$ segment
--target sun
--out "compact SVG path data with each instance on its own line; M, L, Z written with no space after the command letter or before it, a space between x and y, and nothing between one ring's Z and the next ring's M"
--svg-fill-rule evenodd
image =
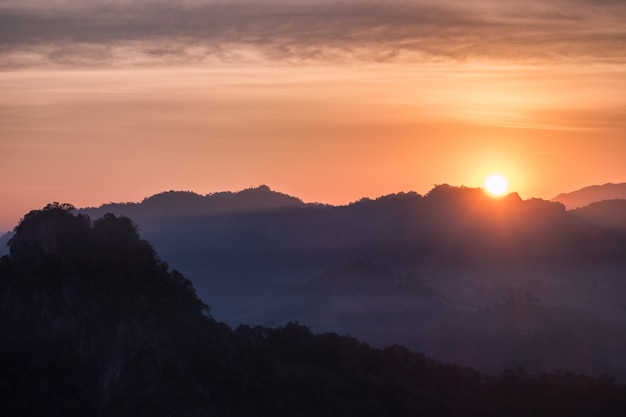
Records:
M507 192L508 188L508 182L506 178L500 174L495 173L490 175L485 179L484 183L484 187L487 192L495 196L503 196Z

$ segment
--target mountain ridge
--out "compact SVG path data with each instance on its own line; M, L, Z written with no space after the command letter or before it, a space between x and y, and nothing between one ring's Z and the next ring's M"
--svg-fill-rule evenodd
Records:
M583 207L593 203L605 200L626 199L626 183L607 183L600 185L595 185L587 186L577 190L559 194L551 199L549 201L558 201L564 204L569 209L574 209Z
M255 188L250 188L235 192L219 192L203 195L188 191L166 191L144 198L140 203L110 203L95 207L89 207L78 209L79 213L90 213L93 217L98 217L108 212L125 215L133 218L137 221L156 221L170 217L193 216L220 214L226 212L239 212L259 210L268 210L286 207L300 207L306 205L300 199L289 195L271 190L268 186L262 185Z
M533 294L549 307L568 306L596 314L600 319L626 326L626 310L622 301L626 294L622 271L626 266L626 233L594 223L565 209L564 204L537 199L522 200L515 192L502 198L492 198L481 189L440 184L423 196L416 193L397 193L373 199L366 198L344 206L333 206L299 203L289 198L287 207L270 198L273 206L190 215L183 210L139 216L136 223L143 236L152 243L159 256L191 280L200 299L211 307L216 318L230 325L259 325L300 320L317 330L353 333L372 346L382 346L405 339L409 348L421 347L400 336L436 321L446 320L504 302L510 288ZM184 192L163 194L149 201L157 207L170 207L164 201L205 201L202 196ZM268 188L257 190L263 197L274 193ZM77 211L81 215L97 218L95 213ZM307 284L316 294L316 298L306 292ZM476 326L487 326L488 322L477 321ZM478 353L486 348L475 343ZM398 278L412 277L404 283Z
M586 206L577 208L572 210L572 214L587 221L602 227L608 230L613 230L626 232L626 199L615 199L613 200L605 200L592 203Z
M613 379L563 373L527 373L524 369L506 370L496 376L485 375L472 369L438 362L396 344L379 350L348 336L331 333L315 334L304 325L292 322L275 327L241 325L234 329L213 320L195 294L192 283L161 260L130 219L110 214L93 221L81 214L70 214L71 205L54 203L25 215L10 243L10 255L0 257L0 384L0 400L6 415L44 415L78 417L138 416L229 417L313 415L317 416L412 415L464 416L470 410L478 415L489 415L532 416L585 415L622 416L626 409L625 386L617 385ZM362 262L332 271L350 278L364 271L374 280L390 278L388 267Z

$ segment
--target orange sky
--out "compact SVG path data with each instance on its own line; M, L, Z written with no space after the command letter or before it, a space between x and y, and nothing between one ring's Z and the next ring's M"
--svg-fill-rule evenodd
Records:
M190 190L202 193L241 189L262 184L309 201L339 204L411 189L424 194L435 184L479 186L489 173L499 170L522 196L547 198L591 184L626 181L626 7L621 2L559 1L546 5L540 2L480 1L467 11L451 2L415 1L376 3L354 0L342 4L270 1L257 8L239 2L219 3L196 0L153 3L96 0L78 8L76 0L7 2L0 9L0 25L8 28L0 42L0 202L0 231L12 228L23 214L54 200L84 206L116 201L136 201L163 190Z

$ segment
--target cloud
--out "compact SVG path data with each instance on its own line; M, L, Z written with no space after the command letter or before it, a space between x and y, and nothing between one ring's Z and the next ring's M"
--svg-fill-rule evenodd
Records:
M623 63L626 59L626 5L621 1L557 1L547 4L537 1L488 1L465 3L433 1L379 2L352 1L331 3L314 3L304 0L285 3L274 1L259 3L236 1L218 3L197 1L175 2L135 2L95 0L89 3L66 0L54 2L7 3L0 7L0 61L5 69L46 65L60 66L194 64L216 61L241 61L256 59L286 62L377 62L400 61L413 62L475 59L526 62L547 62L567 60L585 60Z

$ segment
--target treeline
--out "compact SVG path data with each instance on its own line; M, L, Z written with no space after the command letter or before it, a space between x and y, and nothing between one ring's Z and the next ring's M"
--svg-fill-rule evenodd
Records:
M11 255L0 258L0 415L5 416L296 416L553 416L626 415L626 387L618 385L611 379L568 374L528 374L522 369L505 371L500 376L487 376L472 369L443 364L397 345L377 350L351 337L331 333L313 334L307 327L296 322L273 328L242 326L232 329L213 320L187 280L160 260L147 242L142 240L130 219L109 215L92 222L89 217L71 214L71 206L54 204L30 213L23 219L10 243Z

